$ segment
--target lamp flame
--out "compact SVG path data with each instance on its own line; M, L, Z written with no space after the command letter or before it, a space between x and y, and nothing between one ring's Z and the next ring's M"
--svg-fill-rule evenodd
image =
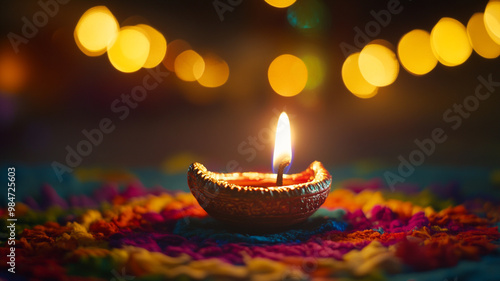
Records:
M287 161L291 162L292 158L291 137L290 122L288 117L286 113L282 112L279 118L277 125L275 141L275 145L273 157L273 172L276 174L278 170L281 163ZM285 174L289 169L291 164L284 170Z

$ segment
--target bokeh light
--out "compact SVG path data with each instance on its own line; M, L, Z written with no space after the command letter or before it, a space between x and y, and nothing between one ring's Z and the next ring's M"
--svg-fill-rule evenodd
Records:
M316 0L301 0L296 3L288 8L287 13L287 19L290 25L296 28L304 30L318 29L324 27L326 19L326 14L325 12L327 9L322 1Z
M467 27L467 33L471 44L476 53L485 58L492 59L498 57L500 54L500 45L495 42L489 35L486 29L484 21L484 13L475 13L469 20Z
M397 50L399 59L403 67L409 72L415 75L423 75L429 73L437 64L437 59L434 55L430 43L430 34L424 30L416 29L407 33L400 39Z
M148 37L143 32L140 28L133 26L129 26L127 27L123 27L118 34L115 41L108 50L108 57L112 65L118 70L127 73L134 72L143 67L149 56L150 45Z
M283 54L274 59L271 63L268 70L268 80L273 90L280 95L287 97L295 96L301 92L305 88L308 78L308 73L306 65L300 58L289 54Z
M78 47L85 54L89 56L98 56L105 53L110 43L114 40L118 33L119 29L119 25L116 19L107 7L103 6L96 6L86 11L79 20L74 31L74 37Z
M378 43L370 43L361 50L358 61L360 71L366 81L374 86L381 87L392 84L397 78L399 71L399 64L393 51L388 47Z
M0 93L7 95L11 95L19 93L26 84L28 76L28 71L27 66L25 62L20 55L7 50L0 52Z
M456 66L462 64L468 59L472 52L472 48L470 44L465 26L455 19L446 17L439 20L439 21L433 28L431 32L431 47L435 56L436 56L440 63L446 66Z
M187 50L190 50L191 48L190 44L184 40L180 39L178 39L171 41L167 46L167 51L165 59L164 58L163 63L168 70L172 72L175 72L175 60L179 54Z
M221 86L227 82L229 75L229 67L227 63L221 58L214 54L210 54L203 56L204 64L205 62L205 67L204 71L202 75L197 81L204 87L213 88Z
M360 53L358 52L350 55L344 62L342 69L342 78L345 85L348 90L356 96L362 98L370 98L376 95L379 88L367 82L364 77L363 77L359 68L359 62L358 64Z
M491 38L498 44L500 44L500 1L496 0L490 0L487 5L484 12L484 21L486 29Z
M300 57L305 64L307 68L308 74L308 79L305 88L311 90L316 88L321 85L324 79L325 73L325 66L322 60L317 56L310 54Z
M118 184L127 184L131 182L136 182L137 178L134 174L124 169L102 168L95 168L77 167L73 172L76 179L81 182L97 182L101 181L108 182L112 182Z
M496 170L491 171L490 178L492 183L496 185L500 185L500 169L494 169Z
M165 56L167 49L167 42L162 33L152 27L148 25L142 24L136 25L143 30L147 36L150 44L149 55L144 65L145 68L151 68L155 67L162 62Z
M285 8L291 6L297 0L265 0L268 4L274 7L281 8Z
M192 163L198 161L202 161L199 159L203 159L203 157L199 155L193 153L189 151L183 151L171 156L164 160L161 166L163 171L169 174L177 174L184 173L186 168Z
M203 75L205 68L205 63L202 57L196 52L192 50L188 50L181 53L176 57L174 65L176 74L181 80L188 81L194 81L198 79Z

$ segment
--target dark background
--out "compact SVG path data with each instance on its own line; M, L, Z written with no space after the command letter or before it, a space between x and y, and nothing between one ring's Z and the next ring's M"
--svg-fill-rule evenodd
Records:
M285 109L290 116L293 130L294 164L291 171L303 170L312 160L319 160L329 166L346 165L366 160L397 165L399 154L405 157L416 148L414 140L428 138L434 128L442 127L448 137L445 143L437 145L435 153L425 159L425 164L451 166L499 166L500 87L455 131L443 119L443 112L473 93L478 83L477 77L492 74L493 80L500 81L500 59L485 60L474 52L464 64L450 68L439 64L429 74L418 77L408 73L401 67L396 83L380 89L374 98L364 100L354 96L344 87L340 71L345 57L339 46L341 41L354 46L354 27L364 28L373 19L369 12L387 8L388 1L323 1L325 17L321 27L314 30L298 30L287 22L287 9L277 9L260 0L244 0L231 11L226 11L221 21L212 1L200 0L158 1L72 1L59 6L59 11L28 43L19 45L19 53L14 54L7 36L10 31L22 36L22 16L30 19L40 8L36 1L1 1L0 55L14 56L22 64L25 80L15 93L2 90L0 97L0 153L2 163L20 163L28 165L47 165L55 161L64 163L67 145L75 147L84 137L80 131L96 128L103 117L112 119L116 127L82 162L81 166L132 167L161 167L167 160L180 156L208 164L213 170L226 170L228 161L234 160L245 170L270 170L273 144L268 142L251 161L248 154L238 153L238 145L268 128L276 113ZM230 71L229 81L221 87L213 89L204 88L197 83L180 81L173 73L122 121L110 109L111 102L141 83L147 71L143 69L133 74L118 72L109 62L107 56L87 57L76 46L73 35L77 21L86 10L97 5L105 5L111 10L121 25L138 17L163 33L168 42L183 38L198 52L214 52L227 61ZM405 33L417 28L429 31L441 17L453 17L465 25L472 14L484 11L487 1L417 1L401 0L402 12L392 16L390 23L373 39L384 39L395 45ZM267 68L273 59L282 53L318 55L325 64L325 78L320 87L289 98L279 96L272 91L267 79Z

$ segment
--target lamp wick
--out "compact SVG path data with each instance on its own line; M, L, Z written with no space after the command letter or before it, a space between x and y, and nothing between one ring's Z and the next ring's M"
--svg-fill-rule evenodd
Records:
M276 185L278 186L282 186L283 184L283 177L284 169L288 166L290 165L290 160L291 159L287 158L280 163L278 171Z

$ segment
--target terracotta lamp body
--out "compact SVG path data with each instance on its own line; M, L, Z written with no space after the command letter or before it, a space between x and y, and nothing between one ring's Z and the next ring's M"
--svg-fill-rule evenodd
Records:
M252 172L234 173L217 173L209 171L201 164L196 162L190 165L188 172L188 184L191 191L194 196L207 213L216 219L227 223L235 227L259 229L277 229L301 223L314 213L323 203L329 194L332 177L319 161L315 161L303 172L295 174L283 175L283 186L276 186L277 174Z

